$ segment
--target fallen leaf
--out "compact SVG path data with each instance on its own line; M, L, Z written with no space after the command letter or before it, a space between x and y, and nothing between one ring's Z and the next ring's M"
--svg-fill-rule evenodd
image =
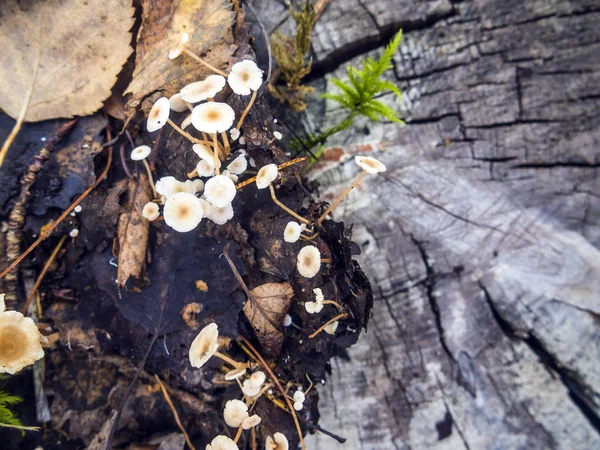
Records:
M3 84L0 94L0 107L13 118L17 117L30 90L31 96L25 121L38 121L60 117L86 116L102 107L102 102L110 96L112 87L123 65L132 51L130 45L134 9L129 1L117 0L52 0L33 2L18 2L14 0L0 1L0 44L3 54L0 74Z
M277 356L281 351L283 340L282 324L285 315L289 310L294 294L294 292L289 282L281 283L268 283L258 286L251 290L252 298L249 298L243 308L244 312L254 329L260 342L267 352L272 356Z
M139 279L143 272L145 266L147 249L149 225L149 221L142 217L142 210L145 204L152 200L152 193L146 176L142 174L137 178L130 179L128 185L128 197L126 211L120 215L117 228L117 232L119 243L119 252L117 278L119 287L123 287L132 276L135 279Z
M128 106L136 107L144 97L158 90L168 97L178 92L185 85L191 82L201 80L213 72L184 54L173 60L168 59L168 51L178 43L182 32L188 32L189 40L186 48L221 70L225 67L235 50L232 28L235 21L235 14L230 0L175 0L158 2L151 0L142 0L143 9L142 22L138 35L136 50L136 65L132 81L125 92L133 94Z

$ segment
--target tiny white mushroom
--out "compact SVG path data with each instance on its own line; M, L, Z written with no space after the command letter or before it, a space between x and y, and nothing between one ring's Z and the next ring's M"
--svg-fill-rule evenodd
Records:
M246 143L246 138L243 136L242 135L239 139L240 146L241 145L245 145Z
M228 426L233 427L237 427L241 426L244 421L249 417L248 412L248 406L242 401L236 399L227 401L223 412L223 416L225 421Z
M255 372L249 377L249 381L252 385L260 387L264 383L266 379L266 375L262 371L259 371Z
M237 379L238 379L243 376L246 372L246 367L241 367L243 368L236 368L226 373L224 377L226 381L231 381Z
M233 200L237 192L236 191L235 185L231 179L226 176L221 175L217 175L208 180L205 184L205 188L204 193L206 200L214 206L222 208L230 204Z
M173 176L166 176L168 177L163 177L158 180L155 185L156 191L159 195L163 196L167 199L176 194L182 192L186 192L192 194L196 194L196 188L194 184L191 180L187 180L183 182L179 181Z
M305 395L299 388L294 394L293 396L294 402L293 406L295 410L300 411L298 410L302 410L304 401L305 401Z
M213 165L207 161L205 160L200 160L196 166L196 169L198 176L203 177L209 177L214 175L215 169ZM206 188L206 184L205 182L205 186Z
M24 317L20 312L14 311L5 311L4 300L4 295L2 295L0 310L0 373L6 373L13 374L32 364L36 361L44 357L44 352L41 346L42 337L37 327L31 318Z
M264 189L268 187L277 177L278 173L278 169L276 164L269 164L262 167L258 172L256 179L256 184L258 189Z
M194 185L196 193L202 193L202 192L204 189L204 185L205 185L204 181L198 178L193 180L192 181Z
M229 204L223 207L219 207L212 205L211 206L207 215L208 219L219 225L222 225L233 218L234 212L232 205Z
M166 224L178 232L187 232L191 231L199 225L203 217L203 210L199 199L193 194L186 192L179 192L168 198L164 207L163 213Z
M248 163L246 158L242 155L238 155L227 167L227 170L234 174L239 175L243 173L244 173L247 168Z
M316 299L314 302L310 301L305 303L305 308L308 313L311 314L319 313L325 305L324 304L324 296L320 288L316 288L312 291L315 293Z
M243 60L233 65L229 74L227 80L233 92L239 95L250 95L252 91L255 91L259 89L262 83L262 75L263 71L259 68L253 60Z
M208 102L195 106L192 112L192 125L199 131L214 134L226 131L233 125L235 114L232 108L227 103L211 102Z
M241 425L244 430L247 430L251 428L256 426L261 423L261 417L256 414L254 414L243 421Z
M284 317L283 322L283 326L285 327L289 327L292 323L292 317L288 314L287 313Z
M168 56L171 60L176 58L181 55L184 49L185 45L189 40L189 36L188 33L184 32L180 34L179 40L175 47L171 48L169 52Z
M338 327L339 323L338 321L334 321L326 326L324 329L324 330L327 334L334 335Z
M211 98L213 98L222 90L226 83L225 78L219 75L210 75L201 81L191 83L182 88L180 92L183 100L190 103L196 103Z
M210 165L214 167L214 157L213 152L206 144L199 143L192 146L193 151L197 154L200 159L205 161L209 163ZM218 159L218 167L220 168L222 163Z
M236 141L240 136L240 130L236 128L232 128L230 131L230 136L232 140L232 141Z
M151 148L149 146L145 145L140 145L132 150L131 155L131 159L135 161L139 161L144 159L148 157L149 156L151 152Z
M280 131L276 131L273 133L274 137L278 140L281 140L283 137L282 133L278 132Z
M232 173L228 170L224 170L222 173L223 176L227 176L229 178L235 183L237 183L239 178L238 176Z
M75 228L71 230L69 234L70 237L74 238L78 237L80 233L78 229L76 228Z
M218 327L216 323L211 323L201 330L192 343L189 352L189 357L192 367L199 368L201 367L214 355L218 348Z
M74 212L76 213L80 213L82 211L82 207L81 205L77 205L76 207L75 205Z
M156 203L152 202L147 202L144 206L142 210L142 217L149 221L153 221L157 219L160 215L159 207Z
M297 269L299 273L303 276L307 278L313 278L319 272L321 264L321 255L319 250L314 246L306 246L301 249L298 255L297 260Z
M189 109L188 107L188 103L182 98L182 94L180 93L176 93L178 94L175 94L169 98L170 108L172 111L179 112L187 111Z
M147 129L149 132L153 132L163 127L167 124L169 118L170 108L170 103L168 97L161 97L156 101L152 107L148 116L147 123Z
M211 442L211 443L206 446L206 450L239 450L237 444L233 440L226 436L222 435L217 435Z
M374 158L370 157L357 156L355 159L356 164L364 170L371 174L375 174L381 172L385 172L387 168L383 163Z
M261 388L260 385L256 386L248 379L243 382L242 388L242 392L248 397L254 397L259 394Z
M181 129L184 130L191 125L191 112L190 114L186 116L186 118L182 121L181 125Z
M267 436L265 444L265 450L289 450L289 443L285 435L279 432L275 432L273 437Z
M284 241L290 243L294 243L298 241L300 237L302 231L306 228L306 224L300 224L291 220L286 226L284 233Z

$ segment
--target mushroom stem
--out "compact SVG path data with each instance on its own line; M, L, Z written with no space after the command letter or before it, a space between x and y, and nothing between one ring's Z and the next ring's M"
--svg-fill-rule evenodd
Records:
M269 184L269 188L271 195L273 201L281 208L297 219L306 224L310 224L310 221L302 217L290 209L282 203L276 198L276 195L273 187L272 184Z
M333 261L329 258L321 258L321 263L330 263Z
M212 65L205 61L195 54L186 48L185 49L184 47L183 52L198 62L199 62L216 73L224 77L228 77L226 73L218 69Z
M237 431L235 436L233 440L236 443L236 445L239 440L242 434L243 428L244 427L240 426Z
M343 306L336 302L332 300L325 300L320 303L325 304L330 304L336 306L336 307L341 313L343 310Z
M176 124L170 119L167 119L167 123L168 123L180 134L192 142L197 144L202 143L202 141L192 136L188 133L183 130Z
M306 236L301 234L300 238L301 237L304 240L311 241L316 238L319 234L319 232L315 232L314 234Z
M343 313L336 316L328 321L313 333L307 337L310 339L312 339L315 337L327 327L327 326L336 321L347 317L348 315L347 313Z
M191 179L192 178L196 176L197 175L198 175L197 169L194 169L193 171L187 174L187 177Z
M363 177L366 175L367 171L363 170L354 182L347 188L345 192L340 195L325 211L319 218L317 221L317 226L320 227L322 222L331 211L348 195L355 186L359 184Z
M149 165L146 159L143 159L142 161L146 169L148 175L149 181L153 191L154 197L154 198L158 197L153 180L153 178L151 170Z
M230 152L230 144L226 132L222 132L221 134L222 140L223 138L224 148L225 158L227 158L229 156Z
M216 133L212 134L212 135L214 146L213 156L214 160L214 167L217 175L221 174L220 173L219 165L218 146L217 134Z
M240 130L243 123L257 96L257 91L253 91L251 98L246 108L240 118L236 126L237 129Z
M228 356L218 351L216 351L213 356L215 356L219 358L225 362L231 365L235 368L239 368L246 367L244 363L240 363L234 360Z

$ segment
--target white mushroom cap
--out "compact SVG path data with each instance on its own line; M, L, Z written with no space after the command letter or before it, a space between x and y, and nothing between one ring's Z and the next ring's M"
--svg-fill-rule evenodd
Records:
M267 435L265 446L265 450L289 450L289 443L285 435L279 432L275 432L273 437Z
M239 177L228 170L224 170L221 174L228 177L229 178L235 183L237 183L239 179Z
M296 390L293 396L294 401L296 402L303 403L305 400L305 396L304 392L300 390Z
M248 163L246 158L242 155L238 155L227 167L227 171L228 170L232 173L238 175L242 174L247 168Z
M370 157L356 156L355 159L356 164L364 170L369 173L373 174L386 171L386 166L375 158Z
M0 313L4 312L6 308L5 299L5 294L3 293L1 294L0 295Z
M41 346L41 336L36 325L31 318L24 317L20 312L14 311L4 311L4 295L2 295L2 312L0 312L0 373L6 373L13 374L32 364L36 361L44 357L44 352Z
M278 173L278 169L276 164L269 164L262 167L258 172L256 179L256 184L258 189L264 189L268 187L277 177Z
M323 294L321 289L320 288L316 288L312 290L315 295L317 304L318 303L322 303L324 300L324 294Z
M240 134L240 130L234 127L230 131L230 136L232 140L232 141L236 141L239 138Z
M260 385L255 385L248 379L243 382L242 388L242 392L248 397L254 397L259 394L261 387Z
M236 399L227 401L223 413L224 419L227 425L231 427L237 427L241 426L244 421L249 417L248 410L248 406L242 401Z
M163 196L168 199L170 197L178 193L182 192L186 192L192 194L196 194L196 188L194 184L191 180L187 180L184 182L178 181L175 177L167 176L168 177L163 177L158 180L155 185L155 188L158 194Z
M227 103L213 102L207 102L202 104L195 106L192 112L192 124L197 130L211 134L220 133L226 131L232 127L235 116L234 110Z
M206 450L239 450L238 446L233 440L226 436L222 435L218 435L213 439L211 443L206 446Z
M209 177L214 175L215 171L215 169L212 164L205 160L200 160L196 166L196 170L198 174L198 176L203 177ZM206 184L205 182L205 186L206 188Z
M69 232L69 236L73 238L74 238L78 237L80 233L79 230L80 229L74 228Z
M214 154L212 149L205 144L199 143L192 146L194 153L196 153L201 160L204 160L214 167ZM220 159L218 162L218 169L221 165Z
M199 199L193 194L186 192L179 192L168 198L163 209L163 213L166 224L178 232L189 232L198 226L203 217L203 210Z
M236 368L231 370L225 374L224 378L228 381L234 380L239 378L245 374L246 373L246 369L247 368L244 367L240 368Z
M178 43L177 44L177 45L170 50L168 55L169 59L174 59L178 57L183 51L185 44L189 41L189 37L188 33L185 32L181 33Z
M212 205L209 210L206 217L218 225L222 225L233 218L234 212L232 205L230 203L224 207L219 207Z
M207 78L201 81L191 83L182 88L181 93L183 100L190 103L196 103L213 97L222 90L226 83L226 81L224 77L220 75L209 75Z
M190 114L186 116L186 117L182 122L180 126L182 130L184 130L192 124L191 117L191 112Z
M265 382L266 378L265 374L261 371L256 371L258 372L255 372L250 376L248 380L252 385L260 387Z
M258 68L255 62L251 60L243 60L233 65L229 74L227 80L233 92L239 95L247 95L251 94L251 91L255 91L259 89L262 83L262 70Z
M298 241L301 233L306 227L305 223L301 225L293 221L289 221L284 230L284 241L290 243L294 243Z
M324 330L327 334L334 335L338 327L339 323L339 321L334 321L325 327Z
M247 430L251 428L256 426L261 423L261 417L256 414L254 414L243 421L241 425L244 430Z
M237 192L235 185L231 179L223 175L217 175L208 180L205 184L205 188L204 195L207 201L214 206L222 208L230 204L233 200Z
M303 409L303 403L299 402L295 402L294 401L293 406L296 411L299 411Z
M170 110L170 104L169 99L165 97L161 97L155 102L150 111L148 116L147 123L147 129L149 132L153 132L165 126L169 118Z
M195 189L195 193L201 193L204 189L204 181L198 178L191 181L193 182Z
M305 303L305 308L308 313L311 314L319 313L324 307L323 303L309 301Z
M314 246L306 246L301 249L297 257L297 269L299 273L303 276L307 278L312 278L319 272L321 264L321 255L319 250Z
M281 140L283 137L282 133L278 131L276 131L273 133L274 137L278 140Z
M131 159L135 161L142 160L146 158L150 155L151 151L150 147L146 145L142 145L133 149L131 153Z
M157 219L160 215L159 207L156 203L152 202L147 202L144 206L142 210L142 217L143 217L149 221L153 221Z
M283 326L285 327L289 327L292 323L292 317L288 314L287 313L284 317L283 322Z
M189 357L191 365L196 368L202 367L212 356L218 350L218 327L216 323L211 323L201 330L192 343L189 352Z
M176 93L178 94L175 94L169 98L170 105L170 109L176 112L182 112L188 110L188 105L184 99L182 98L182 94L180 93Z

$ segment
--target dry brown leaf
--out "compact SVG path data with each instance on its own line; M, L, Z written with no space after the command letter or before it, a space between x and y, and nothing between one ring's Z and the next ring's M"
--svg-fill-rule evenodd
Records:
M254 299L249 299L243 307L243 311L253 327L260 342L268 353L272 356L276 356L280 353L283 342L283 338L282 325L284 317L287 313L290 307L294 293L292 288L289 282L281 283L268 283L258 286L250 291Z
M136 66L132 81L126 91L134 95L128 106L136 107L144 97L158 90L168 97L178 92L185 84L203 79L212 72L186 55L180 55L177 59L169 60L168 51L177 44L182 32L189 33L189 41L186 47L212 65L220 69L225 67L235 50L232 28L235 21L235 14L230 0L167 0L160 2L149 0L143 0L143 9L142 24L139 31L136 49Z
M130 45L134 9L128 0L52 0L28 2L18 2L14 0L3 0L0 4L0 47L2 51L0 74L3 84L0 94L0 107L14 119L18 116L28 92L33 89L25 120L31 122L61 117L86 116L102 107L102 102L110 96L112 87L123 65L132 51Z
M119 287L124 286L130 277L137 279L141 277L145 266L148 240L149 222L142 217L142 210L144 205L152 199L152 194L146 175L140 175L138 179L133 178L128 181L128 200L125 212L120 215L117 228L119 244L118 266L117 279Z

